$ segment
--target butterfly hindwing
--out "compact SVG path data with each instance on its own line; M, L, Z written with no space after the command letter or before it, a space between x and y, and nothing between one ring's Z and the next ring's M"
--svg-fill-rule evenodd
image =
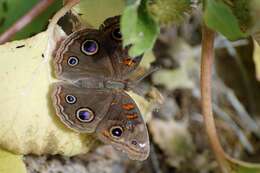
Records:
M149 153L149 138L147 129L144 121L136 104L132 98L126 93L122 91L120 91L115 94L116 96L112 102L106 115L97 128L96 132L99 139L106 143L110 144L116 148L123 151L127 153L130 158L136 160L144 160L148 157Z

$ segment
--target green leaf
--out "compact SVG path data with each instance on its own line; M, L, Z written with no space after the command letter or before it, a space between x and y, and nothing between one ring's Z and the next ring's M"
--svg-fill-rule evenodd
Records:
M124 1L122 0L108 0L110 1L104 0L84 0L79 2L79 4L73 8L75 11L79 13L84 23L86 23L97 28L105 19L109 17L118 15L122 13L123 11L124 5Z
M241 161L230 158L227 158L227 160L229 168L229 172L232 173L260 173L260 164L254 164Z
M203 13L204 20L208 27L215 30L219 32L231 40L235 40L244 37L246 37L246 34L241 31L239 25L238 21L234 15L233 14L231 9L225 4L221 1L217 0L206 0L205 2L205 6L204 15Z
M3 173L26 173L25 163L24 165L22 158L22 156L21 155L17 155L1 149L0 147L0 172Z
M159 27L158 25L153 19L148 12L146 4L148 0L134 0L136 1L131 0L133 1L128 1L127 7L126 7L122 16L121 23L121 29L123 36L123 45L125 46L131 44L132 46L129 51L130 56L136 56L141 54L152 49L156 39L159 32Z
M138 20L138 16L137 11L139 4L140 1L139 0L137 1L133 5L129 5L124 11L123 15L121 19L121 28L124 40L124 46L135 42L135 40L136 26ZM135 26L135 27L128 27L130 26Z

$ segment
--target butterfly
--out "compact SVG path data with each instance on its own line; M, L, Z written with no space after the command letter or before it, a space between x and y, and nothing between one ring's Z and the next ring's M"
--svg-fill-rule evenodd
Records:
M129 76L138 66L143 56L131 57L128 54L128 48L123 48L122 43L122 36L120 30L120 16L115 16L105 20L98 29L84 29L74 32L61 42L53 61L55 75L61 81L54 84L52 91L52 101L57 115L66 126L77 132L95 134L97 138L107 144L111 145L115 148L126 153L130 159L137 160L145 160L149 155L150 150L149 137L146 125L134 100L126 93L126 89L129 88Z

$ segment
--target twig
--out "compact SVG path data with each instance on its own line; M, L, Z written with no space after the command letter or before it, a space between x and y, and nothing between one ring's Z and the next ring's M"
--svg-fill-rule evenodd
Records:
M227 172L225 165L226 165L225 158L226 155L219 141L214 120L212 109L212 105L211 100L212 102L211 91L211 74L212 66L214 55L214 37L215 33L204 25L202 28L202 49L201 70L201 87L202 109L202 113L204 118L204 122L206 130L206 132L209 138L209 141L214 152L221 169L224 173Z
M22 17L16 22L0 36L0 44L2 44L10 40L13 35L14 35L28 24L34 19L48 8L54 1L55 0L40 0L38 4L37 4L26 14Z

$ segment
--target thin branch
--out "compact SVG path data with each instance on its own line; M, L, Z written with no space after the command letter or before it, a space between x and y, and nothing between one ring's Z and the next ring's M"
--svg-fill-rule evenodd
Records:
M205 126L207 135L208 135L210 143L215 155L218 162L223 172L227 172L226 170L225 161L226 155L220 143L216 130L215 122L214 120L212 108L211 86L211 77L212 65L214 57L214 37L215 33L204 25L202 28L202 49L201 70L201 88L202 108L202 112L204 119Z
M0 44L2 44L10 40L13 35L14 35L28 24L34 19L47 9L53 2L56 2L53 0L40 0L38 4L37 4L26 14L22 17L16 22L0 36Z

